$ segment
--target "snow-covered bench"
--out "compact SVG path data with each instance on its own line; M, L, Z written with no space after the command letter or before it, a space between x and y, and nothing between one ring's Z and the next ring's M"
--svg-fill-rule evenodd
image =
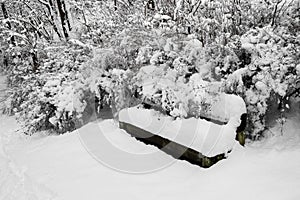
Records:
M153 144L177 158L181 158L197 164L203 167L208 167L215 163L219 160L225 158L225 155L232 150L236 136L244 130L246 122L246 106L244 100L240 97L236 95L224 93L223 83L219 81L211 81L203 80L202 73L196 73L185 65L172 68L151 64L142 67L134 78L137 90L137 99L141 100L141 105L120 111L119 116L120 127L124 129L133 136L147 143ZM240 144L244 144L243 139Z
M169 116L165 115L158 111L153 109L146 109L142 106L138 106L121 110L119 114L119 121L120 127L128 132L128 133L147 144L155 145L163 151L179 159L183 159L203 167L209 167L211 166L220 160L224 159L231 150L236 142L235 140L237 133L242 131L245 127L245 119L246 108L244 102L239 96L224 94L222 98L224 101L215 104L211 107L214 115L209 116L217 116L215 119L223 121L227 120L227 124L217 124L207 120L193 117L186 119L175 119Z

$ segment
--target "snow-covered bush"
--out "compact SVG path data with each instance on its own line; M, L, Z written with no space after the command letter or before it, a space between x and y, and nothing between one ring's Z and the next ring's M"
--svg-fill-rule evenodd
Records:
M296 94L293 92L300 89L297 83L300 77L298 72L297 74L297 66L300 60L295 57L300 44L288 42L277 33L271 30L271 27L266 27L259 29L251 30L241 37L241 48L244 48L248 52L251 57L251 61L248 65L229 74L226 81L226 90L229 92L238 94L242 96L247 104L250 118L251 135L255 137L260 135L265 128L265 119L270 101L278 101L278 109L283 113L289 106L283 103L285 100Z
M95 106L95 112L99 113L104 106L108 106L112 107L114 113L112 114L116 115L119 110L130 105L131 100L131 96L133 93L133 87L130 83L133 72L129 69L130 67L128 63L124 57L117 52L110 49L103 49L95 51L94 58L85 64L86 68L84 71L84 78L86 76L89 89L94 95L96 99L97 103Z
M11 104L9 106L23 124L26 133L31 134L40 130L52 128L60 132L65 132L71 130L73 130L80 121L81 116L86 106L85 97L85 92L88 91L88 87L80 72L83 63L87 61L88 57L85 49L79 49L73 46L57 46L45 50L45 56L36 72L28 73L28 67L28 63L14 65L14 68L8 75L10 83L14 89L10 99Z
M277 103L282 116L288 105L288 98L299 95L300 56L299 47L300 43L299 30L299 4L294 0L280 1L231 1L227 0L203 1L152 1L152 3L138 0L133 3L129 1L84 1L70 0L65 8L66 19L60 18L60 13L55 12L57 4L52 8L40 1L13 1L3 1L0 28L0 63L8 74L8 82L12 89L11 97L7 103L7 109L17 114L31 132L46 128L53 128L60 132L74 129L76 125L84 123L86 117L92 113L98 114L105 105L111 106L116 114L122 108L141 102L155 104L171 116L176 117L201 116L220 92L233 93L242 96L247 105L249 120L248 135L255 139L266 127L265 121L272 104Z
M202 47L201 42L192 35L188 37L178 37L178 35L174 35L173 37L166 37L162 36L162 48L156 50L147 46L140 49L138 56L138 60L143 60L139 65L144 65L133 78L133 84L137 89L139 96L144 103L161 107L166 113L174 117L186 117L189 115L200 117L200 112L204 112L210 108L207 105L211 104L215 94L219 90L220 92L220 85L214 89L214 83L210 83L210 81L214 81L212 77L212 64L207 51Z
M215 41L204 47L197 34L193 34L186 36L182 36L174 34L173 30L159 32L155 30L160 42L160 47L147 45L140 48L137 59L139 65L144 66L134 78L136 86L144 101L161 106L161 108L174 117L184 117L192 113L195 117L195 110L200 110L205 107L203 99L195 102L196 96L194 95L203 93L202 97L209 96L203 87L193 94L190 90L203 80L213 83L215 81L220 81L224 84L217 89L218 92L223 91L236 94L242 97L246 102L249 116L248 129L248 136L254 139L259 137L266 128L266 117L270 108L270 102L278 102L279 111L282 112L290 107L284 103L292 95L300 95L295 91L299 91L299 74L296 67L299 66L299 37L295 36L293 32L289 34L286 28L275 29L269 25L264 27L251 29L246 32L242 35L228 35L224 38L216 36ZM192 79L196 80L193 84Z

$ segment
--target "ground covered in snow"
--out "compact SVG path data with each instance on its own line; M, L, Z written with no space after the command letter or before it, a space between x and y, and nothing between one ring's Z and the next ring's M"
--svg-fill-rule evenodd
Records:
M229 154L228 159L221 161L209 169L200 168L183 161L174 160L169 156L152 146L146 145L136 140L118 128L113 120L92 122L76 131L59 136L43 133L31 137L20 134L18 125L13 117L0 116L0 199L26 199L30 200L34 199L75 200L87 199L91 200L95 199L222 199L299 199L300 195L299 187L300 183L300 136L299 113L294 113L283 128L283 134L275 134L281 131L276 127L270 130L272 137L262 141L246 145L246 148L235 145L233 152Z

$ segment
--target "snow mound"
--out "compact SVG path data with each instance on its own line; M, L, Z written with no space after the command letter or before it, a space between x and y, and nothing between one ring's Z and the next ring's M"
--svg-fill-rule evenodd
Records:
M206 112L202 113L202 116L205 117L217 120L224 122L228 122L232 117L236 116L240 116L245 113L247 113L246 106L244 100L240 97L236 95L230 94L222 93L218 96L218 100L212 103L210 109Z
M219 154L226 153L231 150L235 144L236 129L240 124L240 115L232 116L226 125L218 125L203 119L198 119L194 118L173 120L170 116L165 116L154 110L149 110L137 107L120 110L119 117L119 121L122 122L128 123L165 138L195 150L208 157L212 157Z

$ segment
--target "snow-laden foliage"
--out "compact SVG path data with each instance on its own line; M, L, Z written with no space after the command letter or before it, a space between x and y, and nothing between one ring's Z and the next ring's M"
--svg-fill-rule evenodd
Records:
M88 87L84 81L81 72L80 74L81 64L87 60L86 52L83 50L68 46L58 46L54 48L45 49L45 57L44 62L40 65L39 70L34 73L28 73L29 69L25 67L16 66L9 75L8 79L13 88L10 98L10 108L17 116L20 121L23 122L27 133L31 134L39 130L54 128L59 132L63 132L74 129L84 110L86 105L85 98L85 92L88 91Z
M295 43L288 41L277 33L272 31L271 27L265 27L260 29L251 30L245 34L240 39L241 45L240 49L247 52L247 54L251 55L251 63L229 75L226 82L228 92L239 94L243 97L247 104L250 117L250 122L254 128L251 134L255 135L265 129L265 118L270 101L278 101L278 108L282 113L290 107L285 103L291 96L299 95L297 91L299 87L299 73L296 68L299 64L299 42ZM237 65L239 60L237 59L233 65ZM289 40L293 38L293 36L289 36Z
M176 37L170 38L164 38L165 40L163 48L159 49L152 49L147 46L141 48L138 54L137 60L142 62L146 66L141 68L134 78L133 84L137 87L139 94L147 103L159 105L168 113L174 117L187 117L187 115L192 113L199 117L201 109L205 109L205 104L209 104L213 100L212 96L220 90L220 86L203 80L211 77L212 66L205 54L205 49L198 47L199 41L192 36L186 38L180 38ZM198 106L198 110L194 108Z
M132 73L130 69L125 69L124 64L125 59L117 59L122 57L120 56L114 55L112 50L104 50L95 54L94 59L90 61L87 65L89 66L87 70L85 70L85 74L88 78L86 82L88 83L89 89L95 96L97 102L95 106L95 112L99 113L101 108L107 105L112 107L115 115L121 109L129 106L130 97L131 93L129 81L132 77Z

